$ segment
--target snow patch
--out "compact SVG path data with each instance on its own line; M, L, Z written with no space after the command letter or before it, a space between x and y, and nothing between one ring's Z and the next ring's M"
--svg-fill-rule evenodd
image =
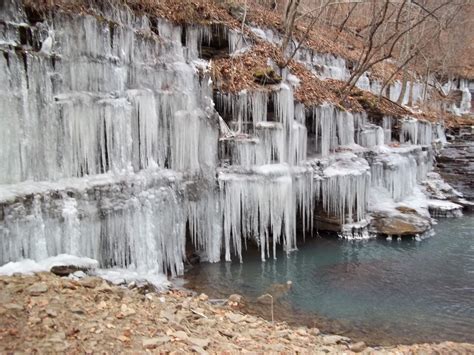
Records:
M79 257L67 254L61 254L56 256L50 257L39 261L35 261L30 259L25 259L14 262L10 262L0 267L0 275L5 275L10 276L16 273L23 274L32 274L40 272L49 272L52 267L57 266L75 266L90 269L96 269L98 266L98 261L85 257Z

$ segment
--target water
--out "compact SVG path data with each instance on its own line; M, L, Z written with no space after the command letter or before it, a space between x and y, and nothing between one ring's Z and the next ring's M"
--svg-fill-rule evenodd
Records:
M385 344L445 341L443 340L474 342L474 314L474 216L466 216L459 219L442 220L435 228L436 235L423 241L409 240L398 241L374 240L360 242L321 238L309 241L296 252L287 257L281 254L278 260L261 263L258 253L246 252L243 264L233 263L204 264L190 271L188 275L189 285L216 297L222 296L226 292L237 292L252 300L272 288L272 284L293 280L293 289L279 301L279 318L298 323L308 323L311 319L324 331L341 333L361 339L373 344ZM258 310L267 307L261 305L253 308Z

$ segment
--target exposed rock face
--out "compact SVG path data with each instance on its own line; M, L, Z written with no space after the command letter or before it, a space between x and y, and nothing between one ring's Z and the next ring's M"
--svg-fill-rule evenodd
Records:
M474 181L472 177L474 174L474 134L468 131L469 132L460 132L460 136L456 137L450 144L443 149L437 159L437 165L440 175L457 190L462 193L467 200L474 200Z

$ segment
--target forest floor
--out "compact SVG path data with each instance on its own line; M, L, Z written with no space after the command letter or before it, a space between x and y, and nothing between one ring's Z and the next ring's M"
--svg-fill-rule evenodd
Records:
M0 276L0 353L24 352L29 353L140 353L144 352L189 353L239 353L243 352L272 353L373 353L388 354L421 353L425 354L454 353L474 353L474 345L448 342L437 344L400 345L392 347L374 348L342 336L321 334L317 328L293 327L281 322L272 322L247 314L243 314L239 309L240 296L232 295L227 302L216 304L205 295L195 295L185 290L171 290L159 293L153 291L148 287L126 287L114 286L99 278L89 276L78 280L57 276L51 273L39 273L35 275Z

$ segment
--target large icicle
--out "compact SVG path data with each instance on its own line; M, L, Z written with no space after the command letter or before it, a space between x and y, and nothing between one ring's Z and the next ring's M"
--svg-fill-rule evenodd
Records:
M0 263L27 258L38 260L63 253L94 258L104 266L129 267L140 271L182 273L185 241L185 217L184 204L175 183L177 176L156 171L118 177L111 175L99 175L89 179L67 179L54 183L9 185L8 189L0 188L0 203L3 207L3 217L0 223Z
M321 198L324 209L329 213L340 219L343 224L346 223L358 222L364 219L367 207L368 192L370 185L370 178L369 167L366 161L357 157L349 153L338 155L323 171L323 175L324 179L321 183Z
M340 111L336 109L331 104L313 107L313 130L315 133L315 137L316 151L318 152L324 157L328 156L330 152L334 152L338 146L350 146L354 144L354 137L355 133L354 122L354 117L351 113L344 111Z
M230 260L232 250L242 261L242 242L249 238L255 240L260 247L262 261L271 256L276 257L276 244L282 244L284 249L287 253L296 248L296 228L295 221L298 206L306 211L301 212L308 218L310 214L311 202L312 173L308 170L294 172L288 165L282 164L258 166L249 173L241 173L237 171L220 171L219 178L221 207L224 224L224 237L225 259ZM294 187L294 177L298 181Z

